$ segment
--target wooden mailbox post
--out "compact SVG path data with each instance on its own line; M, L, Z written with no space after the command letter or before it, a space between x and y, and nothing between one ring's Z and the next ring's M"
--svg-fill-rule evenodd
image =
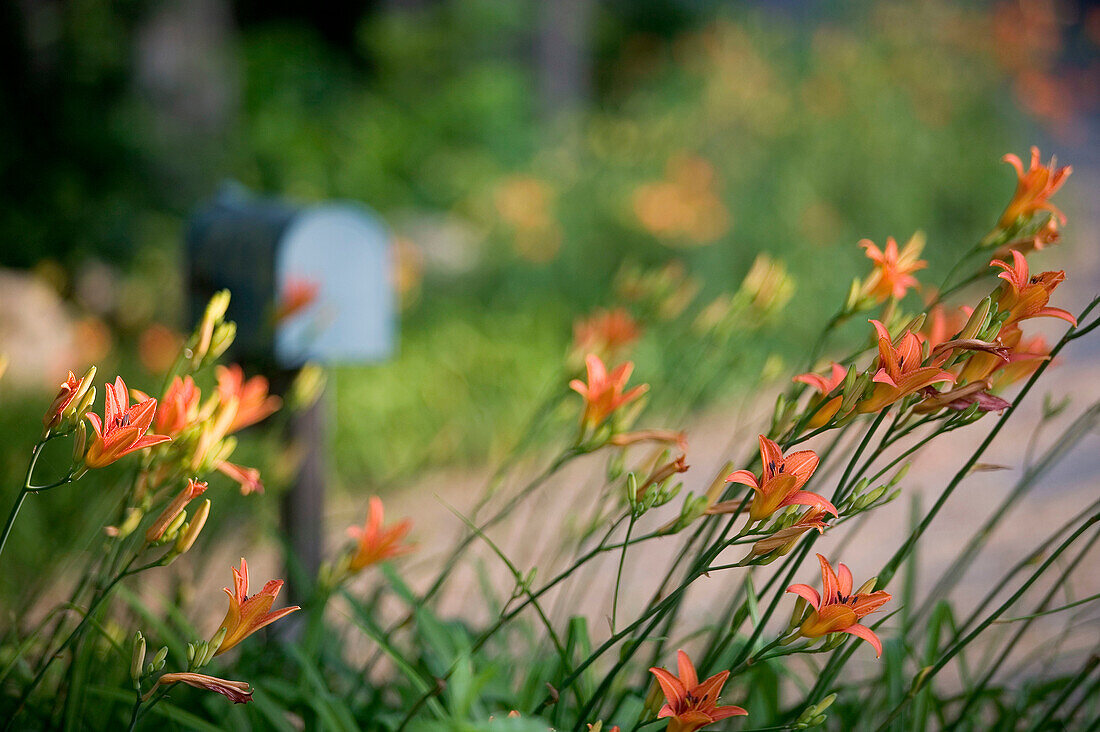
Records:
M233 297L226 317L237 322L237 338L230 354L248 369L272 374L273 390L285 392L300 367L309 361L325 364L361 364L383 360L393 352L396 329L395 302L391 278L391 234L376 216L361 205L339 203L300 207L282 201L254 197L240 187L228 187L194 214L187 236L187 259L192 321L200 316L207 300L218 290L229 289ZM327 399L321 397L311 408L291 416L289 439L299 448L302 457L295 483L283 498L281 509L282 525L297 566L288 567L297 577L315 577L323 556L324 489L327 479Z

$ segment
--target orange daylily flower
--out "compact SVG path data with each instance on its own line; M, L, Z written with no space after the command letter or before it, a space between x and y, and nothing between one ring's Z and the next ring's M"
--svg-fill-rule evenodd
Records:
M658 718L669 718L668 732L693 732L707 725L730 717L749 714L745 709L735 706L717 706L721 690L729 676L729 671L723 671L700 683L695 669L689 657L682 649L677 652L679 678L663 668L653 667L648 669L655 677L667 700L658 713Z
M908 331L899 338L897 345L892 342L885 326L879 320L870 320L878 335L879 368L872 380L875 384L871 396L859 405L858 410L862 413L876 412L905 397L935 383L954 382L956 378L953 374L934 365L922 367L923 354L919 335Z
M263 376L255 376L245 381L243 369L239 365L234 364L230 366L218 366L217 371L218 391L221 410L232 410L233 415L225 434L236 432L265 419L279 409L282 402L278 396L268 396L269 381Z
M73 372L69 370L67 379L61 383L59 391L53 402L43 416L43 425L47 431L57 428L65 418L65 412L72 406L75 411L79 406L73 406L75 401L85 395L90 387L90 382L95 373L93 368L84 378L78 379Z
M258 469L239 465L226 461L222 461L216 465L216 469L239 484L242 495L247 495L264 492L264 486Z
M115 383L105 385L105 411L103 421L94 412L86 415L96 434L88 448L84 461L88 468L100 468L110 464L129 453L169 441L171 437L147 433L152 423L158 402L150 397L130 407L128 390L121 377L116 377Z
M1071 165L1055 169L1056 159L1052 156L1050 163L1046 166L1040 165L1040 152L1038 147L1032 146L1030 166L1026 173L1019 157L1013 154L1007 154L1001 159L1014 167L1018 178L1017 187L1013 197L1006 208L998 224L998 228L1005 229L1012 225L1022 216L1030 216L1040 210L1048 210L1064 224L1066 219L1065 215L1048 200L1061 187L1072 171Z
M284 584L282 580L272 580L266 583L262 590L254 595L248 596L248 570L246 561L242 557L240 571L233 567L234 583L234 591L223 588L229 598L229 606L225 617L218 630L225 628L227 632L218 649L214 655L219 655L233 648L251 634L271 623L300 609L298 606L287 607L277 611L268 612Z
M764 538L754 543L750 551L749 557L766 555L778 550L777 556L784 556L792 550L800 537L808 531L813 530L823 533L827 526L824 520L825 511L817 508L808 508L799 518L795 524L777 531L770 536Z
M925 242L924 235L919 232L912 236L900 253L896 240L892 237L887 237L885 248L881 250L869 239L860 240L859 245L865 249L866 256L874 262L874 269L862 286L863 295L881 302L891 297L901 299L911 287L918 287L918 281L911 274L926 267L927 261L918 259Z
M853 594L853 579L850 570L842 563L838 564L839 573L834 571L826 558L822 554L817 554L821 566L823 585L821 594L806 584L792 584L786 591L796 594L805 599L814 609L798 629L803 637L814 638L837 632L847 633L867 641L875 649L877 657L882 655L881 641L871 629L860 624L858 620L875 611L893 597L885 591Z
M577 379L570 381L570 387L585 399L585 409L582 420L589 427L597 427L607 420L617 409L643 395L650 388L645 383L623 392L633 370L633 362L626 362L618 366L609 375L602 360L596 354L588 354L585 360L587 369L587 383Z
M384 517L382 500L377 496L371 496L369 510L365 525L361 528L353 526L348 529L348 534L359 543L349 563L349 570L356 572L374 564L409 553L415 549L413 545L401 543L411 528L411 520L406 519L387 529L383 529Z
M826 499L818 494L801 490L816 469L819 461L818 456L811 450L793 452L784 456L778 444L761 434L759 440L763 470L760 479L748 470L738 470L728 476L725 482L734 482L750 486L755 492L749 510L750 523L766 518L779 509L791 505L802 505L814 507L838 517L837 509ZM707 509L707 514L729 513L737 510L742 502L737 499L716 504Z
M173 437L177 435L185 429L195 423L198 418L201 394L192 377L188 376L182 379L177 375L165 393L161 403L154 422L157 432Z
M1043 336L1039 335L1023 340L1018 327L1011 343L1006 336L1002 335L1002 339L1011 347L1006 363L994 372L991 378L994 389L1000 389L1030 376L1042 363L1050 358L1050 347Z
M173 672L164 674L159 678L156 685L145 695L144 699L151 697L153 691L159 686L165 686L176 683L184 683L193 687L211 691L224 695L235 703L246 703L251 701L253 693L248 682L233 681L193 672Z
M637 340L642 332L637 322L626 309L621 307L611 310L598 310L589 317L578 319L574 325L574 351L582 353L596 353L608 359L613 358Z
M1007 284L1002 285L998 305L999 310L1008 310L1010 314L1005 326L1024 320L1037 317L1052 317L1064 320L1072 325L1077 326L1076 318L1066 310L1046 306L1051 294L1065 279L1064 271L1048 271L1031 277L1026 258L1018 250L1012 250L1013 264L1011 265L1001 260L993 259L990 264L1005 270L997 276Z
M827 396L841 386L847 377L848 369L834 361L831 365L831 373L828 378L811 372L793 377L793 381L807 384L819 392L818 396L810 402L810 408L816 410L808 425L812 430L823 426L829 422L839 409L843 400L843 395L838 395L819 407L818 406Z

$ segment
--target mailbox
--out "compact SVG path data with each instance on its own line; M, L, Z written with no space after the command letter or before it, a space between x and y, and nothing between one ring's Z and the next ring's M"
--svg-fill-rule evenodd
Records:
M391 277L391 235L381 220L364 206L345 202L300 207L281 200L256 197L238 185L229 185L193 216L186 243L192 322L198 321L209 297L222 288L230 290L232 297L227 317L237 323L238 332L231 357L266 368L294 369L309 360L330 364L365 363L384 359L392 353L395 336L395 300Z

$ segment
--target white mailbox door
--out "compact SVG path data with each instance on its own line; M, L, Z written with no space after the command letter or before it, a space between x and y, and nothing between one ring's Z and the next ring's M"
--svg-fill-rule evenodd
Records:
M349 205L330 205L302 211L290 225L280 241L276 257L275 356L282 367L294 368L307 361L335 364L365 363L385 359L393 353L395 332L395 301L391 278L390 233L383 223L364 209Z

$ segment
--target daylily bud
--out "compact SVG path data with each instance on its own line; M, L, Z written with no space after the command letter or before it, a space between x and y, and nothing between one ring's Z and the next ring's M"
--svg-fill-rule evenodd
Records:
M958 335L958 339L971 339L975 338L977 334L983 331L992 306L992 297L986 296L978 305L972 313L966 324Z
M219 325L215 330L209 350L204 361L211 362L217 359L231 346L235 339L237 327L235 322L226 322Z
M197 510L194 517L180 534L172 551L177 555L185 553L191 548L201 532L209 515L211 503L210 499L204 499Z
M223 289L213 295L208 302L204 315L204 322L208 320L215 323L221 322L224 318L231 299L231 292L227 289Z
M213 648L217 653L217 649L221 646L222 641L226 640L226 635L229 631L228 627L219 627L218 632L214 634L212 638L210 638L210 647Z
M168 651L167 646L162 646L155 655L153 661L151 662L154 671L160 670L164 665Z
M189 642L187 645L187 657L189 666L193 666L194 661L196 653L196 647L194 643Z
M626 487L626 494L628 502L632 507L636 506L638 489L636 474L632 472L627 474Z
M125 519L118 527L108 526L105 530L108 535L114 538L124 538L130 535L137 528L144 516L144 512L139 508L128 508Z
M208 303L201 321L192 336L189 345L191 352L190 356L192 365L196 367L206 359L213 341L215 328L222 323L230 301L230 294L228 290L221 290L212 297Z
M787 627L787 631L792 631L802 624L808 603L805 599L799 596L796 601L792 614Z
M829 708L835 701L837 697L837 693L832 693L826 697L812 708L812 714L817 715L821 714Z
M314 404L323 392L326 384L326 375L324 369L316 363L310 362L301 367L291 386L289 402L292 410L301 411L306 409Z
M187 518L187 512L184 510L174 517L172 521L168 525L163 532L161 538L168 540L174 539L181 528L184 524Z
M872 577L865 582L856 592L855 595L867 594L874 591L877 581L877 577Z
M75 418L78 419L88 410L95 397L95 388L93 385L93 380L97 371L96 366L92 365L81 378L80 386L74 395L73 400L63 412L63 418L71 420Z
M73 440L72 455L72 465L77 466L82 465L87 443L87 429L85 423L82 421L77 424Z
M201 660L199 667L204 666L208 664L219 648L224 640L228 632L228 628L223 627L209 640L208 647Z
M151 525L146 534L146 541L150 543L156 542L166 535L171 536L174 529L178 529L183 520L182 516L184 507L192 500L202 494L208 487L207 483L189 479L188 484L165 508L155 522Z
M915 317L902 329L902 333L909 332L918 333L924 325L927 316L926 313L922 313Z
M911 462L906 462L893 477L888 484L890 486L894 486L905 478L911 466Z
M88 412L95 400L97 393L96 386L90 385L81 398L80 402L71 418L75 420L82 419L84 414Z
M138 681L142 675L142 667L144 664L146 652L146 641L139 630L134 638L130 672L131 680Z

